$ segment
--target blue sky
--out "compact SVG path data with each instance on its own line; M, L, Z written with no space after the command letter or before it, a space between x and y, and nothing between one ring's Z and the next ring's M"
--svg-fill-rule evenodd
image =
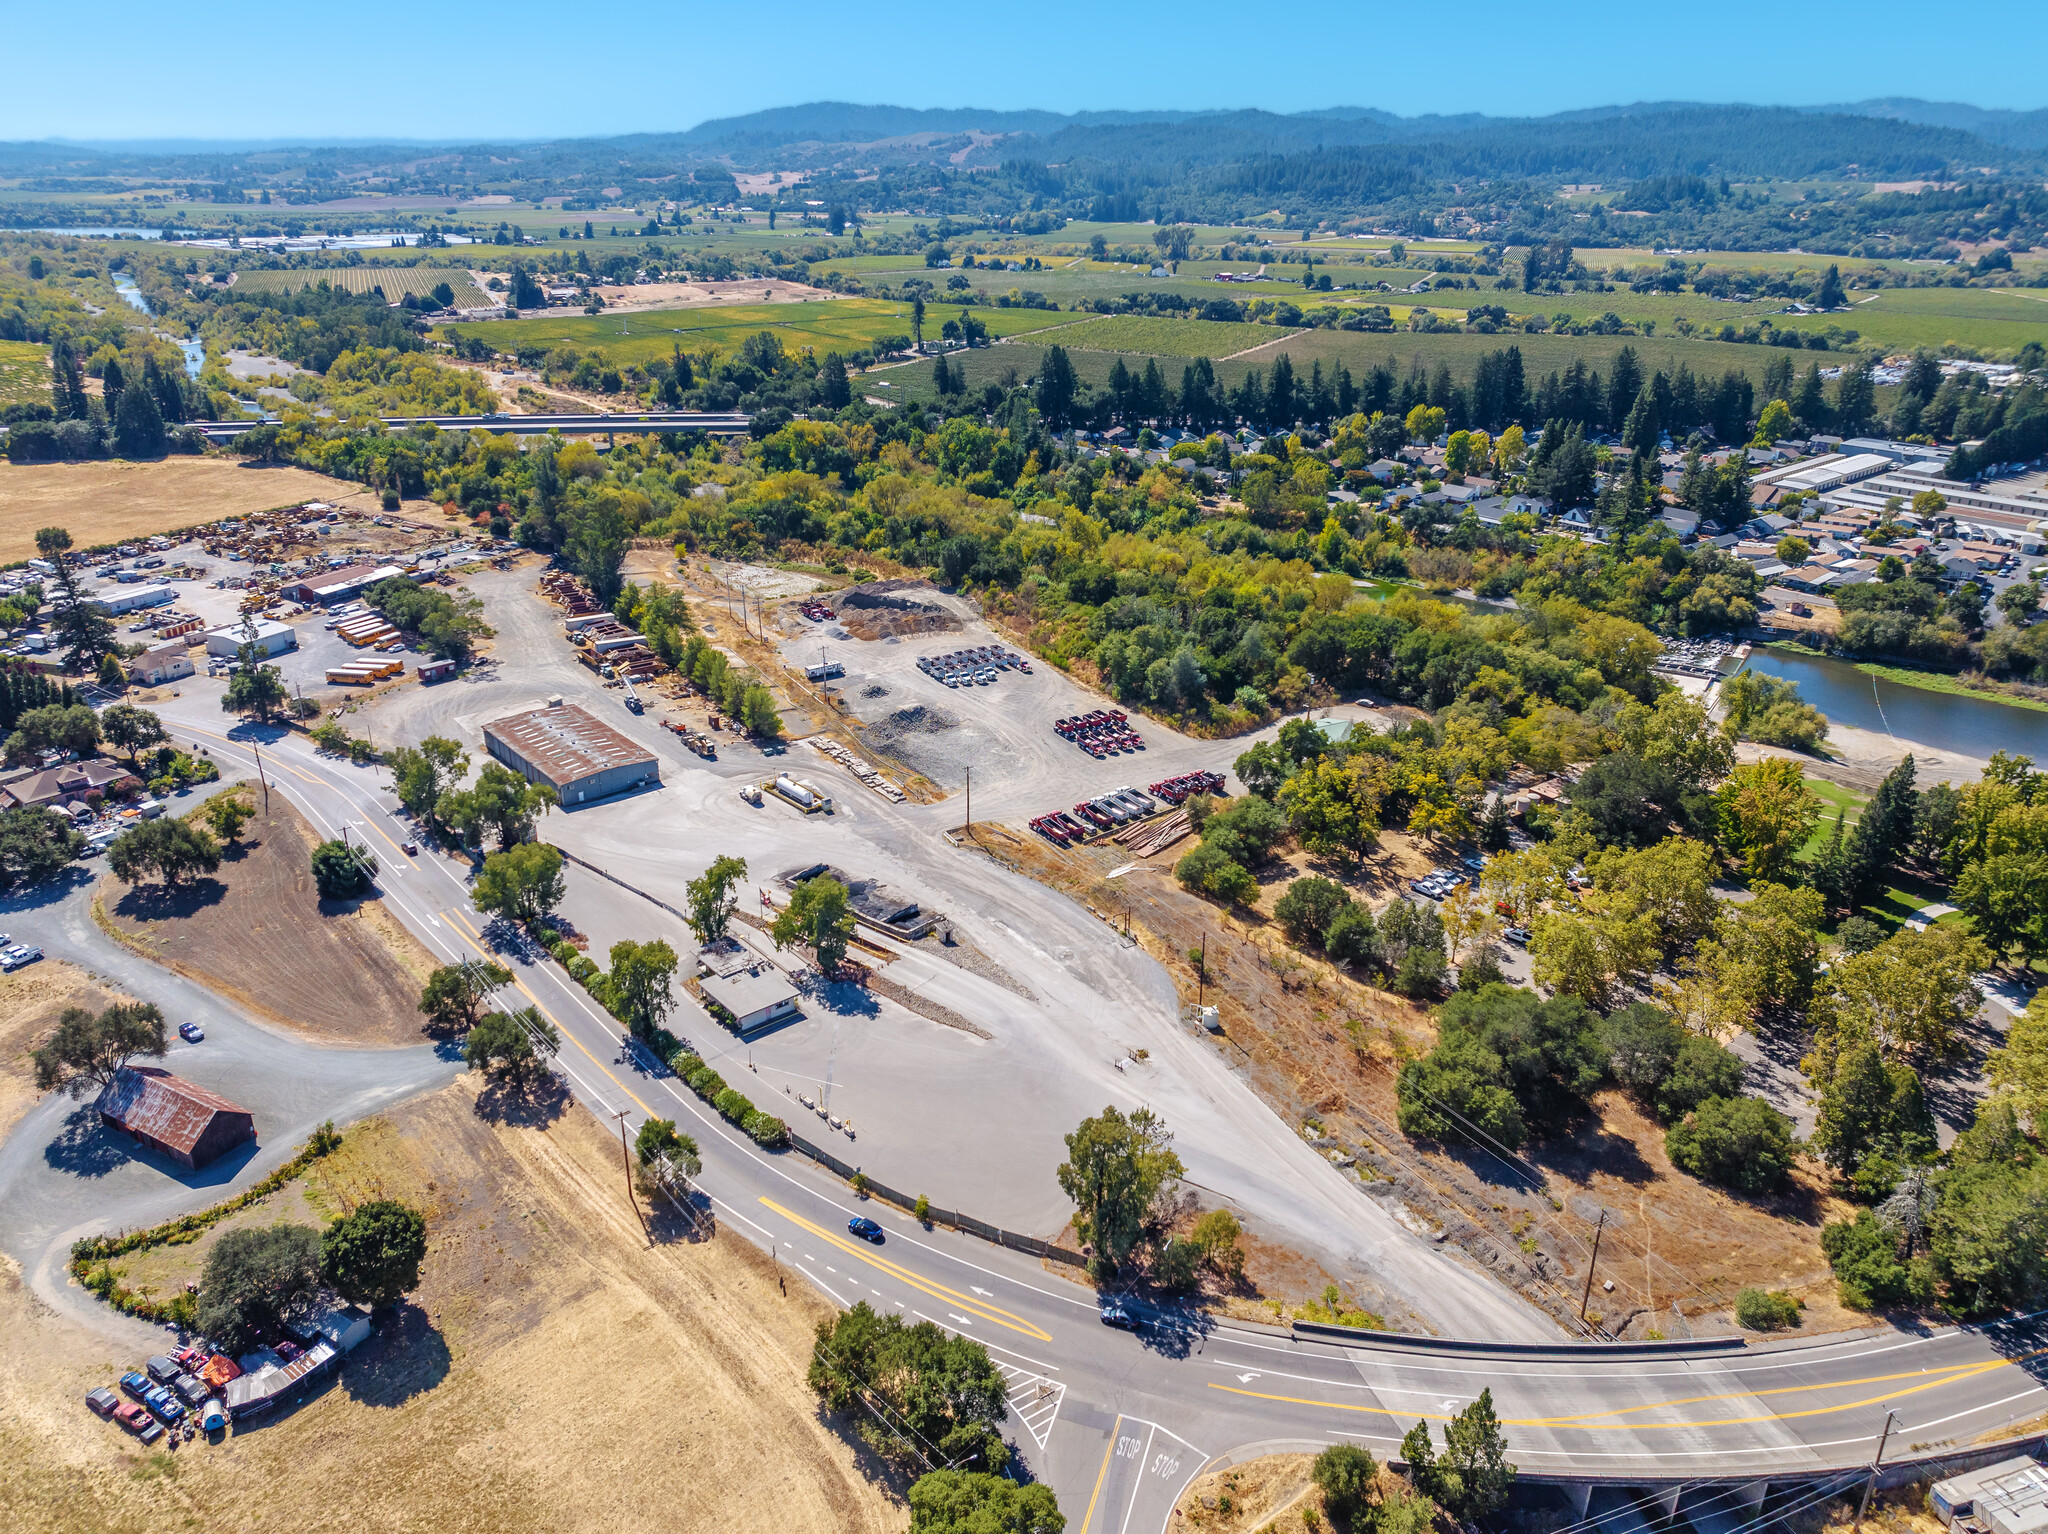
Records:
M278 136L482 139L681 129L704 119L825 98L906 105L1054 109L1254 106L1285 112L1346 103L1398 111L1533 114L1627 101L1680 99L1805 104L1898 95L2022 109L2048 105L2039 62L2048 51L2048 5L1993 7L1963 26L1952 13L1886 0L1849 7L1809 3L1558 7L1476 0L1454 5L1277 6L1206 0L1109 5L785 4L764 12L748 6L620 0L586 9L513 0L461 9L384 1L190 10L125 0L100 0L88 12L21 2L8 7L0 139Z

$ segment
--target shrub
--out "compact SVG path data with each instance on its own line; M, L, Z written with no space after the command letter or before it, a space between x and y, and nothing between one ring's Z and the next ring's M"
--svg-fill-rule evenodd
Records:
M1323 1495L1325 1511L1348 1528L1365 1512L1378 1467L1369 1452L1355 1445L1344 1444L1327 1447L1317 1456L1312 1468L1312 1479Z
M726 1085L718 1073L707 1065L701 1065L687 1077L687 1083L698 1096L708 1102L713 1102L726 1089Z
M931 1204L927 1195L921 1194L916 1199L913 1213L916 1220L921 1224L929 1226L931 1222Z
M1855 1220L1830 1223L1822 1229L1821 1244L1837 1280L1840 1302L1851 1308L1868 1311L1911 1300L1921 1302L1931 1297L1933 1281L1932 1264L1925 1258L1901 1261L1898 1238L1866 1210L1859 1211Z
M743 1125L746 1119L755 1112L750 1100L734 1088L725 1088L710 1100L721 1115L736 1125Z
M1735 1310L1737 1325L1755 1331L1772 1331L1798 1324L1802 1302L1785 1291L1767 1291L1755 1288L1745 1288L1738 1295Z
M1257 882L1243 866L1220 849L1205 842L1192 850L1180 859L1175 869L1176 878L1186 889L1235 904L1248 904L1257 897Z
M1295 880L1280 897L1274 906L1274 914L1292 941L1301 946L1324 947L1332 923L1353 902L1341 886L1325 878L1311 876Z
M1700 1179L1752 1194L1769 1192L1781 1185L1791 1166L1794 1147L1791 1120L1757 1097L1710 1097L1666 1133L1666 1150L1674 1165Z
M785 1122L776 1117L759 1111L750 1111L746 1116L742 1126L745 1133L758 1144L764 1147L773 1147L785 1144L788 1140L789 1132Z
M693 1073L704 1067L702 1058L689 1050L679 1049L669 1056L667 1064L676 1077L688 1083Z
M1670 1073L1658 1087L1655 1096L1658 1112L1667 1124L1681 1118L1711 1098L1735 1098L1740 1095L1745 1069L1741 1059L1715 1041L1701 1036L1687 1036L1681 1045Z
M1151 1276L1155 1284L1169 1292L1184 1293L1196 1288L1202 1263L1202 1252L1192 1241L1174 1235L1155 1251L1151 1265Z

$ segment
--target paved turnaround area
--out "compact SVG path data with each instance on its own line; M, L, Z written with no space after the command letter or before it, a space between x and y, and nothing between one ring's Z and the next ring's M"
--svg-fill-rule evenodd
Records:
M996 1036L987 1042L906 1015L869 1020L892 1070L917 1055L929 1072L928 1111L907 1124L862 1126L859 1158L896 1183L985 1182L1037 1154L1006 1144L1007 1131L948 1115L949 1084L989 1079L1013 1096L1047 1096L1052 1124L1071 1122L1060 1103L1152 1102L1173 1122L1201 1125L1178 1142L1194 1178L1262 1208L1270 1200L1290 1230L1327 1220L1331 1246L1369 1262L1445 1335L1546 1338L1534 1352L1464 1353L1425 1343L1315 1342L1263 1327L1165 1315L1138 1337L1101 1326L1092 1290L1037 1261L860 1201L803 1157L755 1148L645 1054L549 959L492 942L469 902L462 863L405 854L382 774L317 755L304 739L229 724L209 688L191 688L164 712L178 741L203 740L227 768L252 772L259 737L272 784L327 835L349 825L383 856L388 907L444 960L491 954L515 971L508 1001L537 1004L564 1032L558 1065L589 1112L675 1119L703 1148L702 1186L722 1222L843 1305L861 1301L979 1338L1010 1377L1011 1432L1033 1472L1055 1488L1075 1534L1164 1529L1176 1495L1213 1459L1353 1440L1386 1454L1418 1418L1441 1423L1490 1386L1515 1462L1527 1473L1700 1480L1845 1471L1869 1463L1888 1410L1898 1411L1888 1462L1967 1445L2048 1410L2048 1340L2035 1325L1859 1335L1692 1356L1576 1353L1519 1301L1388 1222L1176 1025L1163 976L1086 913L966 853L912 855L936 839L893 807L849 796L835 825L802 824L816 854L948 901L979 944L1029 980L1037 1002L965 973L927 978ZM111 1214L53 1149L67 1106L43 1104L0 1152L0 1237L41 1295L116 1332L127 1324L66 1292L62 1251L73 1233L198 1208L256 1179L303 1118L363 1111L440 1079L451 1064L431 1052L305 1049L320 1085L286 1125L266 1124L265 1152L208 1186L138 1164L105 1174L136 1180ZM547 821L545 834L627 874L691 875L726 845L736 779L759 774L759 762L724 762L649 793ZM185 1008L204 1005L193 987L157 970L125 976L71 898L10 912L15 931ZM207 1019L216 1065L173 1058L204 1082L257 1081L283 1045L217 1001ZM505 703L461 685L401 694L480 721ZM1148 1042L1156 1072L1140 1089L1111 1064L1113 1039ZM601 913L644 936L663 930L647 908ZM845 1221L860 1212L884 1227L879 1246L849 1237ZM686 1014L676 1026L700 1045L727 1045L726 1036ZM800 844L762 832L739 848L751 856ZM44 1175L78 1178L60 1217ZM738 1083L746 1051L727 1046L722 1073ZM1075 1041L1101 1042L1096 1070ZM915 1168L889 1165L918 1148Z

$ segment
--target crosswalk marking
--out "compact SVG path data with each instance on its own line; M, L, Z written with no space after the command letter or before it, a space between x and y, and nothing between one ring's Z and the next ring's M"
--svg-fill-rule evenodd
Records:
M1006 1379L1009 1414L1024 1427L1038 1447L1043 1450L1064 1399L1067 1386L1035 1372L996 1360L995 1365Z

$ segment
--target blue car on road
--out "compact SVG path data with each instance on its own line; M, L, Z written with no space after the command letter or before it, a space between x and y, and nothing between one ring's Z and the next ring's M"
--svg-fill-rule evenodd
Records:
M884 1239L884 1232L876 1222L866 1217L857 1216L850 1219L847 1226L849 1232L875 1244L881 1244Z

